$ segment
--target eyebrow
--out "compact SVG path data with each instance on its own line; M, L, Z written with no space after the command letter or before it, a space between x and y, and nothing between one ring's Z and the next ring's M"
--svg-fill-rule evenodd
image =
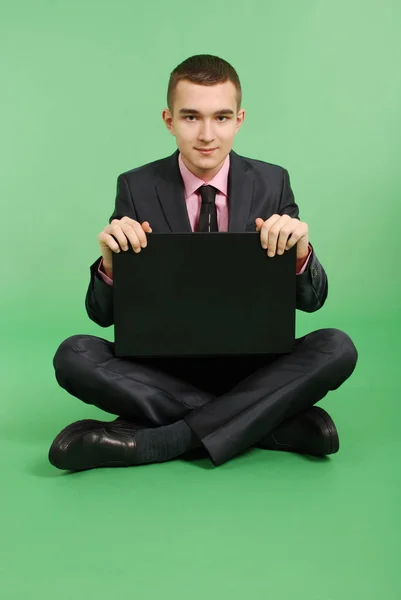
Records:
M188 108L184 108L180 109L179 114L197 114L197 115L201 114L199 110ZM221 114L234 115L234 111L230 109L227 108L216 111L217 112L213 113L214 115Z

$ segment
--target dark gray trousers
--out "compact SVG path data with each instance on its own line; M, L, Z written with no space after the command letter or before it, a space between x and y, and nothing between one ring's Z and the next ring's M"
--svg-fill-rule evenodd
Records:
M354 371L358 357L358 353L350 337L341 330L329 328L314 331L296 340L295 347L291 353L234 357L168 358L119 358L114 356L114 343L102 338L90 335L73 335L62 342L56 351L53 361L57 382L70 394L109 413L137 421L152 427L169 424L184 418L208 452L214 465L219 465L255 444L287 418L312 406L324 397L331 390L337 389Z

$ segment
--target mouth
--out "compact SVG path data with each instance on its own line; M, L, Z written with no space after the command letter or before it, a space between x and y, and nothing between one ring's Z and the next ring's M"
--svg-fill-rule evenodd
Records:
M196 149L202 154L203 154L207 155L212 153L216 150L218 149L216 148L212 148L214 149Z

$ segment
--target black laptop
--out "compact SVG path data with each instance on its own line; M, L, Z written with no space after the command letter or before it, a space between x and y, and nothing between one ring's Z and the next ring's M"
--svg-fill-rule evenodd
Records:
M113 254L113 298L115 355L120 357L215 356L280 353L292 352L295 340L296 284L296 245L282 255L268 257L260 242L260 232L233 233L229 232L147 233L147 247L137 254L130 246L128 251Z

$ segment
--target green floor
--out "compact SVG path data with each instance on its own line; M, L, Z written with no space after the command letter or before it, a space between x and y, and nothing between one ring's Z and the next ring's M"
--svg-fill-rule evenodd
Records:
M58 386L50 364L58 341L53 334L36 343L13 339L3 359L1 422L2 491L1 498L1 597L7 600L34 598L68 600L75 598L136 598L146 599L262 598L324 600L396 600L401 597L400 548L401 452L399 362L389 343L394 335L388 327L374 337L367 328L347 328L359 351L358 366L349 380L320 403L333 417L339 430L341 447L337 455L324 459L253 449L217 468L208 459L191 462L180 461L130 468L100 469L70 474L54 469L46 459L51 440L66 424L85 417L110 420L107 414L81 403Z

